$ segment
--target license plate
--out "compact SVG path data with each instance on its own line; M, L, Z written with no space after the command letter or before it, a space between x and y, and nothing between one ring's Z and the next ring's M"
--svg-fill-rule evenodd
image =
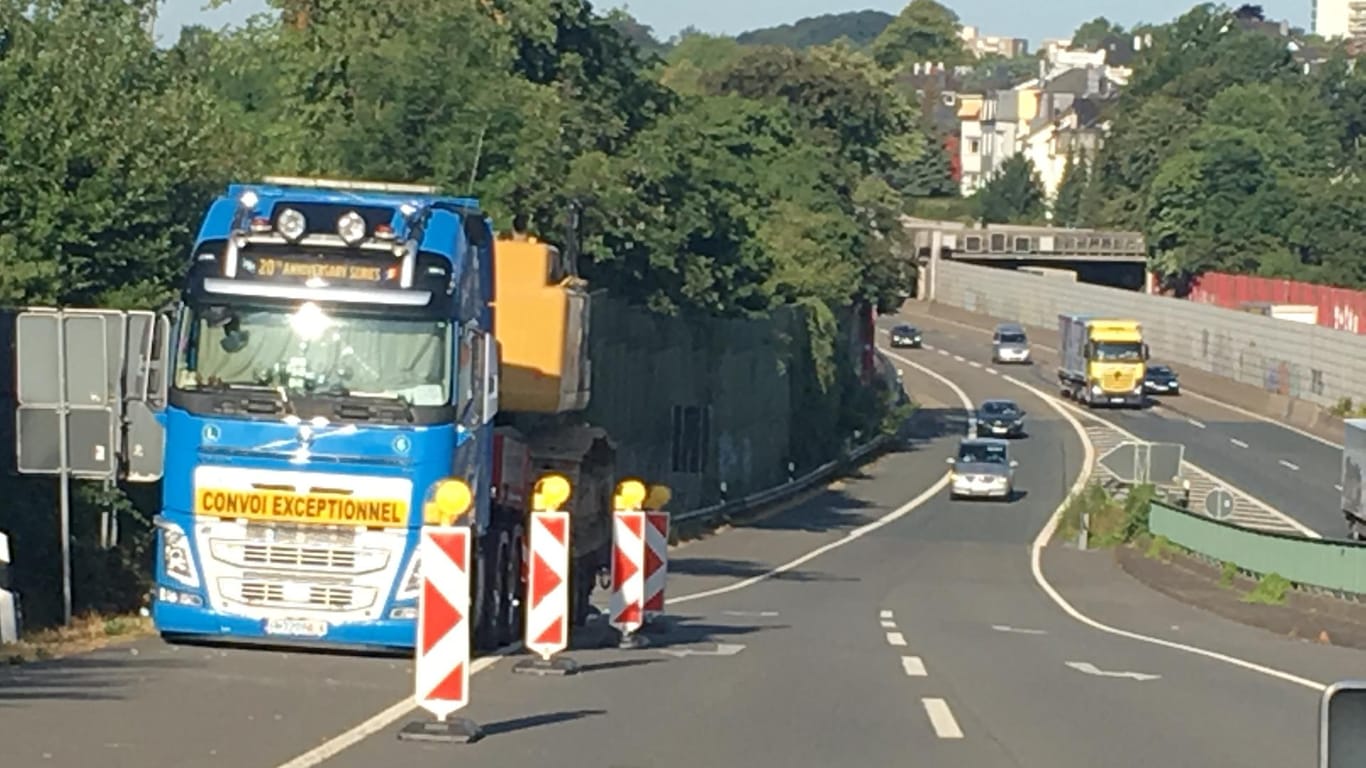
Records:
M273 618L265 621L265 633L272 635L318 637L325 636L329 628L328 623L322 620Z
M1126 402L1126 399L1122 397L1114 397L1110 398L1110 403L1122 403Z

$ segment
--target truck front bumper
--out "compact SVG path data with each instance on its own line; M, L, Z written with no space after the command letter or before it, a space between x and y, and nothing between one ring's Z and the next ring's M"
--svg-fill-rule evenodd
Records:
M340 648L410 650L416 645L416 619L384 619L360 623L329 624L326 633L319 636L268 633L266 620L218 612L199 606L176 604L155 600L152 607L154 626L162 635L252 644L287 645Z

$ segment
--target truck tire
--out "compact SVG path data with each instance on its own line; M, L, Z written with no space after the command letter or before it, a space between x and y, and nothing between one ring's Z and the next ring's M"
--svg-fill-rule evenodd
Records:
M522 638L525 633L525 586L522 579L523 545L523 529L517 525L510 534L503 583L504 592L500 603L502 610L499 619L499 645L504 646Z

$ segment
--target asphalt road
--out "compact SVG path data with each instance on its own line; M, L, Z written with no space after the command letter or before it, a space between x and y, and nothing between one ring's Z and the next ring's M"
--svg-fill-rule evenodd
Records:
M1184 443L1186 459L1287 514L1327 538L1343 538L1347 530L1339 508L1339 474L1341 450L1287 428L1254 418L1188 394L1172 398L1157 398L1154 406L1145 410L1099 409L1093 412L1147 441ZM911 309L905 316L925 330L925 343L971 361L991 365L990 333L929 316ZM1050 393L1057 390L1057 355L1047 347L1056 349L1056 333L1031 339L1036 364L1029 366L995 366ZM1155 362L1161 351L1154 350Z
M279 766L339 733L354 733L354 742L322 765L343 767L464 765L515 768L561 764L630 768L694 768L699 765L792 766L1037 766L1049 768L1209 765L1281 768L1312 764L1317 693L1304 687L1209 659L1100 632L1067 616L1034 584L1028 546L1075 478L1082 454L1076 435L1049 407L986 371L933 354L927 363L959 381L972 400L1013 395L1031 412L1030 436L1017 446L1018 486L1027 493L1015 503L950 502L943 491L911 510L904 504L938 479L964 423L953 392L912 370L905 382L925 407L910 449L884 457L862 474L763 520L684 546L672 556L668 631L650 649L575 649L583 674L561 679L514 676L507 658L473 677L471 706L461 712L483 724L487 737L476 745L421 745L397 741L397 730L417 713L365 728L364 721L407 695L411 665L400 660L196 649L167 649L155 642L0 674L0 743L7 745L6 764L23 766ZM1285 641L1173 603L1120 575L1102 555L1052 552L1045 564L1066 596L1107 622L1226 646L1223 650L1325 681L1363 667L1366 654ZM762 581L753 578L816 548L843 541L838 547ZM1089 674L1098 671L1156 674L1156 679L1135 680Z

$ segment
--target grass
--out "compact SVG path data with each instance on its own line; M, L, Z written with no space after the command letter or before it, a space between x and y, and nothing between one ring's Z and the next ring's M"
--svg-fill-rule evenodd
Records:
M153 630L150 618L137 615L109 615L92 613L74 617L70 626L29 632L17 643L0 645L0 663L15 664L57 658L100 648L120 640L135 638L151 634Z
M1075 542L1081 527L1082 515L1086 514L1088 533L1088 547L1108 548L1131 542L1147 533L1147 521L1148 507L1154 491L1153 486L1139 486L1131 489L1127 497L1121 499L1112 495L1099 483L1091 483L1067 502L1056 534L1061 541Z
M1243 602L1267 605L1279 605L1285 603L1285 596L1292 586L1291 582L1276 573L1271 573L1262 577L1255 587L1242 597Z

